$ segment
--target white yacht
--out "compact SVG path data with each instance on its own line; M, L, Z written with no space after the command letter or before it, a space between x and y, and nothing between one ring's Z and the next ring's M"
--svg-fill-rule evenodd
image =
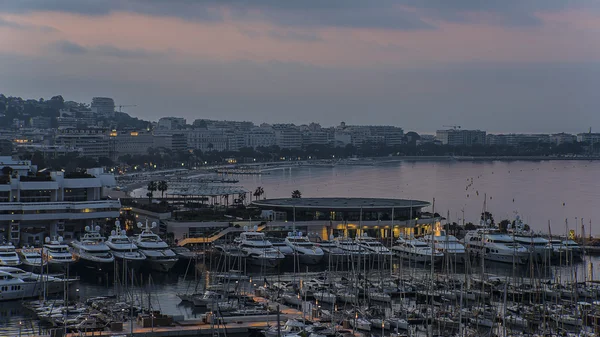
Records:
M362 236L357 236L356 239L357 244L365 250L372 257L376 259L381 259L392 256L393 253L378 240L374 238L367 235L368 234L364 232Z
M45 243L42 248L42 256L45 261L47 261L49 269L53 272L63 273L75 262L75 258L66 244L63 244L63 238L61 237L55 238L51 240L48 236L45 239Z
M37 248L29 247L23 247L17 252L20 258L22 265L22 267L32 271L35 270L40 270L47 265L47 261L44 259L42 259L42 254L41 249Z
M272 238L267 238L268 242L269 240L274 248L280 252L285 256L290 258L294 255L294 250L289 246L285 240L285 239L270 237Z
M438 233L431 235L427 235L423 237L423 241L430 245L433 239L433 246L435 250L444 254L448 257L458 262L462 262L466 260L466 251L465 247L455 236L447 234L445 230L439 230Z
M322 249L324 253L324 257L328 262L337 263L347 261L348 255L346 251L336 245L335 241L327 240L321 240L314 244ZM331 239L333 240L334 238L332 235Z
M64 279L47 275L43 275L31 272L28 272L16 267L0 267L0 272L7 273L14 277L29 283L33 283L36 285L30 288L30 293L23 294L27 297L34 297L40 295L45 290L46 294L54 294L63 292L65 287L65 282L69 284L77 283L78 279ZM45 289L44 288L44 282L45 284Z
M146 224L138 223L138 228L144 228L142 232L135 237L134 244L138 247L140 252L146 257L146 264L153 270L163 272L167 272L172 269L178 260L177 255L169 248L168 244L161 239L157 234L153 233L152 229L158 225L154 222L150 226L146 220Z
M19 300L26 298L36 297L39 296L39 291L37 292L35 291L36 287L36 282L28 282L14 276L6 272L0 271L0 301Z
M522 245L514 241L512 237L493 228L483 228L468 232L465 238L465 242L469 250L471 255L478 257L482 256L486 259L492 261L521 264L527 263L529 256L529 250Z
M282 253L273 247L270 241L266 240L264 233L253 231L245 231L240 234L240 249L244 252L248 262L255 265L266 267L277 267L285 257Z
M392 251L397 255L412 262L431 263L431 262L436 263L442 260L444 254L436 250L432 249L431 244L418 239L413 238L409 239L399 238L394 246L392 246Z
M146 258L144 254L139 251L137 246L133 242L126 234L126 231L121 229L120 225L120 221L116 220L115 225L116 229L111 231L111 235L107 238L106 244L109 248L114 256L116 261L123 266L126 264L128 270L133 269L138 270Z
M365 259L370 255L368 251L362 247L358 245L355 241L349 238L342 237L338 237L333 240L337 247L344 251L345 254L348 255L351 261L355 262L359 259Z
M508 234L512 236L515 242L521 244L531 252L532 256L541 261L546 258L551 258L553 250L549 240L533 233L525 228L525 226L519 216L517 214L514 225L515 226L509 225Z
M286 238L285 242L292 250L295 257L296 255L300 263L307 264L317 264L323 260L324 254L323 250L318 247L305 236L302 235L302 232L290 232Z
M558 260L562 260L564 262L568 260L580 258L583 252L581 246L574 241L570 239L554 238L549 239L549 243L552 249L552 257Z
M5 242L0 245L0 266L19 266L21 263L20 259L16 252L14 245L10 242Z
M99 233L101 227L97 226L93 227L90 226L86 226L84 235L78 240L71 242L72 251L74 256L77 261L77 266L91 270L103 272L109 272L113 271L113 267L114 257L110 251L109 247L106 245L105 240Z

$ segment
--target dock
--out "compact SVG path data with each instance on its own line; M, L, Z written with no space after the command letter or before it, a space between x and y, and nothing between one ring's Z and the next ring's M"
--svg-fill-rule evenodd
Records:
M282 326L289 319L302 317L303 313L299 310L279 303L270 301L263 297L254 296L254 300L258 303L264 304L274 314L255 316L257 315L239 316L227 316L214 318L212 323L210 319L194 320L175 320L173 325L169 326L144 327L134 320L133 326L130 321L123 322L122 329L114 330L110 331L106 330L101 331L75 332L63 334L63 328L58 327L52 331L47 335L40 335L40 337L56 337L107 336L116 337L127 336L150 337L165 337L176 336L180 337L195 336L213 336L215 332L231 334L243 334L250 336L261 331L277 324L278 315L276 313L279 308L279 321Z

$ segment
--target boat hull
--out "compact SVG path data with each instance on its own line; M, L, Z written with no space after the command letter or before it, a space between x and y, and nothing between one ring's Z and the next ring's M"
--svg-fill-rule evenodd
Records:
M275 268L279 266L284 259L280 258L272 258L252 257L248 257L247 260L250 265L258 266L268 268Z
M63 274L67 272L74 264L74 261L70 260L72 261L66 262L57 262L49 261L47 267L50 273L54 273Z
M86 272L90 272L103 274L110 273L114 272L114 258L110 259L94 260L88 259L84 257L79 257L74 264L74 268L78 269L79 271Z
M125 268L128 270L134 269L136 271L140 270L142 267L144 263L145 259L131 259L119 257L115 254L115 262L117 265L117 269L120 269Z
M175 259L153 259L147 258L143 264L145 266L149 269L153 271L164 272L168 272L174 267L178 260L179 259L173 258Z
M323 259L324 255L323 255L303 254L302 255L298 255L299 262L302 264L315 265L320 263Z

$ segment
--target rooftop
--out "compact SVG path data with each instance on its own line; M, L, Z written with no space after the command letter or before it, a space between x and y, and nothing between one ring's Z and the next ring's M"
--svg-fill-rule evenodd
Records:
M351 209L378 210L395 208L399 209L412 207L417 208L427 207L431 204L426 201L403 199L373 198L353 198L331 197L325 198L288 198L260 200L251 202L254 205L263 208L279 208L290 209L295 208L326 209Z

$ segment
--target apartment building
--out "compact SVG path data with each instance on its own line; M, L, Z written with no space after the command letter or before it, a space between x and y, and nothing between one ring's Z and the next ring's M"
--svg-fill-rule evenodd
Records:
M83 156L91 157L97 159L103 157L110 157L110 152L109 131L102 129L89 128L87 129L67 129L59 130L55 137L55 145L61 145L74 148L81 148Z
M443 145L460 146L485 145L486 143L486 131L478 130L447 129L449 130L436 130L436 139L442 143Z

